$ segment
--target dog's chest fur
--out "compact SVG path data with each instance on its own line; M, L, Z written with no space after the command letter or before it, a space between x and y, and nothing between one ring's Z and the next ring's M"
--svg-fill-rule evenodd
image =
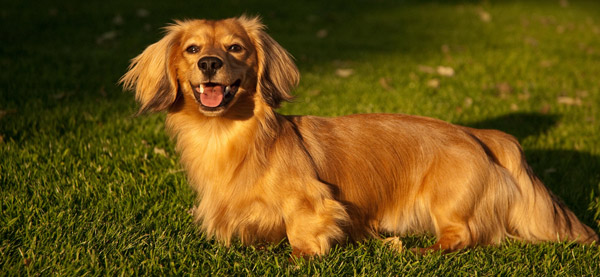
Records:
M266 168L265 153L257 153L252 142L261 138L258 133L260 122L255 118L244 121L234 121L217 118L204 118L199 116L191 109L189 113L183 112L169 114L167 118L167 127L175 140L182 164L186 170L191 187L198 193L199 202L194 211L195 220L202 222L203 230L228 244L232 236L238 236L243 242L268 241L278 242L285 237L285 226L279 210L281 203L276 203L279 197L275 196L261 180L267 170L257 170L257 166Z

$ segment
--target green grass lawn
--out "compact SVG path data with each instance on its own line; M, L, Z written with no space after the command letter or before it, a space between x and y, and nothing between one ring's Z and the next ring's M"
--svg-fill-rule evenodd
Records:
M260 249L238 245L228 248L206 239L194 225L188 212L195 202L171 142L163 130L164 114L135 117L136 107L132 94L115 85L128 66L128 61L161 36L160 28L175 19L232 17L244 13L262 15L271 35L294 55L303 76L294 101L281 107L280 113L334 116L355 113L385 112L424 115L478 128L496 128L515 135L524 147L528 160L541 179L586 223L598 232L600 223L600 2L567 0L545 1L317 1L305 3L234 1L122 1L90 3L84 1L40 2L13 1L0 6L0 169L0 275L137 275L204 274L385 275L600 275L600 248L566 243L526 244L510 241L496 247L482 247L449 254L415 255L408 251L397 254L374 240L334 248L330 254L317 260L290 262L290 245L286 242ZM402 238L406 248L427 246L435 242L433 237L411 236Z

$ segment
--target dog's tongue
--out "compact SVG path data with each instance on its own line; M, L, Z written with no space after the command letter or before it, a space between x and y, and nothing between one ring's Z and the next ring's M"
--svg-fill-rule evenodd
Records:
M216 86L204 86L203 88L203 92L200 97L201 104L207 107L216 107L220 105L223 99L223 87L219 85L214 85Z

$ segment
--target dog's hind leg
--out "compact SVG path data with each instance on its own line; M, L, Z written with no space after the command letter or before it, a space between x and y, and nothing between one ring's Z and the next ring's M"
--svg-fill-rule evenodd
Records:
M447 205L443 205L438 204L432 208L431 215L434 227L434 233L438 239L436 243L430 247L414 250L412 250L418 253L424 253L432 251L441 251L445 253L456 251L472 245L472 236L469 228L468 221L472 214L469 205L453 205L449 203L444 203Z
M414 251L421 253L432 251L452 252L482 243L487 245L488 235L495 225L494 203L497 196L493 195L494 190L490 189L496 173L492 164L472 148L465 148L461 153L467 157L462 159L454 158L440 159L431 167L436 169L431 171L424 179L418 198L423 200L424 209L428 211L432 224L428 231L436 235L438 239L436 243L429 247ZM491 218L489 223L481 219L487 216Z
M438 222L439 227L436 235L438 238L437 242L431 246L424 248L414 248L410 251L421 254L425 254L429 252L440 251L443 253L447 253L459 250L471 246L472 242L470 231L466 222L458 221L453 222L446 220L442 222Z

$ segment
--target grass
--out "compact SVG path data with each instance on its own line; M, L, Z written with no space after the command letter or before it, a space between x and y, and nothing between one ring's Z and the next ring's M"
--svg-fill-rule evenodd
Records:
M0 61L3 72L0 76L0 263L2 275L228 275L400 275L600 275L600 251L598 247L564 243L525 244L509 241L497 247L481 247L447 255L418 256L406 251L398 254L372 240L337 248L319 260L290 262L290 245L284 242L261 249L236 245L228 249L205 238L195 227L187 210L195 203L170 141L163 131L164 114L135 117L136 105L130 93L125 93L115 84L126 69L129 60L161 36L159 28L176 18L222 18L246 13L262 15L271 35L295 56L303 77L294 101L280 109L281 113L332 116L354 113L379 112L418 114L481 128L498 128L518 137L535 172L587 224L600 231L600 46L600 4L594 1L506 2L484 1L379 1L369 2L319 1L298 3L231 1L201 3L164 1L123 1L88 3L73 1L31 3L19 1L4 3L0 9ZM410 236L402 238L406 247L420 247L433 244L433 237ZM454 75L438 74L438 65L453 69Z

